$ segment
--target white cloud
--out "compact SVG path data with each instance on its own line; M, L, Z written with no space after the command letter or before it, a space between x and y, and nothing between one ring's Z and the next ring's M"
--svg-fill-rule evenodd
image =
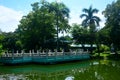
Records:
M4 6L0 6L0 12L1 10L0 15L0 28L1 30L6 32L13 31L18 27L19 22L21 19L23 15L23 13L19 11L16 11L10 8L8 8ZM83 12L79 11L74 11L76 10L72 11L71 10L69 24L72 25L74 23L82 24L81 23L83 19L80 18L80 14ZM96 14L99 18L100 16L101 22L100 23L100 27L104 27L105 23L104 25L105 21L105 19L103 15L102 16L102 11L98 11L100 12L97 14Z
M82 20L80 17L80 13L76 12L72 12L70 13L70 17L69 24L72 25L74 23L81 24Z
M19 22L23 15L22 12L13 10L13 9L5 7L6 6L0 6L0 12L1 10L0 15L0 29L3 31L8 32L12 31L13 32L17 27L19 23Z

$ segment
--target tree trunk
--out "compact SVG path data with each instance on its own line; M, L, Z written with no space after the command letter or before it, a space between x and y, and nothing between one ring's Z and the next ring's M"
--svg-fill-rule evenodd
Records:
M90 44L90 54L92 54L93 50L93 44Z

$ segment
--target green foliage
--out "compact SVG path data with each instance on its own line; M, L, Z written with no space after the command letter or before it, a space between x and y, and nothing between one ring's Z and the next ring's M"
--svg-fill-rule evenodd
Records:
M95 7L95 9L92 8L92 6L90 6L89 9L84 8L83 11L85 13L80 15L81 18L85 17L85 18L82 22L82 26L87 27L89 27L87 29L89 30L90 42L92 45L96 40L96 34L95 34L97 30L96 27L99 26L99 22L101 21L99 17L93 15L96 13L98 13L98 11Z
M0 35L0 55L1 55L3 51L3 47L2 42L4 38L3 34L1 32Z
M64 33L69 31L70 27L68 23L69 13L70 12L66 5L62 3L58 3L54 2L50 3L44 0L40 1L42 2L36 2L32 4L31 3L32 9L31 13L30 11L25 17L24 15L20 21L20 25L19 23L18 27L15 32L10 32L6 33L4 32L0 32L0 53L4 50L13 51L14 49L14 51L23 49L28 50L33 49L37 50L38 49L44 49L48 48L51 49L55 49L56 47L56 34L58 34L58 32ZM56 24L58 29L57 31L56 26ZM61 45L61 42L60 43Z
M64 37L60 37L59 40L60 48L63 49L65 50L63 51L69 51L70 47L69 43L70 45L72 42L71 38L68 36L62 36Z
M59 51L61 51L61 49L64 49L64 51L68 51L70 47L70 45L68 44L72 43L72 41L70 37L68 36L63 36L58 39L59 47ZM51 39L46 41L47 47L53 51L54 51L55 48L56 50L57 43L56 45L57 39Z
M8 32L10 33L2 33L3 39L1 41L2 49L5 50L10 50L8 51L16 50L20 50L21 48L21 46L17 46L16 42L19 40L18 35L17 37L16 33Z
M105 11L104 9L103 13L106 18L106 22L105 27L98 31L97 30L98 25L99 27L100 18L94 15L94 14L99 12L98 11L95 7L94 10L91 5L88 9L84 8L83 11L84 13L79 16L84 19L82 23L82 26L78 24L73 24L72 27L68 24L69 15L70 11L68 7L63 3L58 3L54 2L50 3L44 0L40 1L42 2L38 2L31 4L32 8L32 11L27 14L28 15L22 17L18 26L18 27L15 32L5 33L1 33L0 36L0 52L2 52L2 48L4 50L13 50L11 49L17 50L24 49L28 50L33 49L38 49L43 48L41 49L48 48L52 48L52 49L56 48L56 36L57 38L60 46L60 48L62 43L60 42L61 40L68 41L66 40L70 41L72 40L68 37L64 37L58 38L58 33L62 33L67 32L71 29L70 33L71 33L73 40L78 44L91 44L91 48L92 46L92 44L97 44L97 48L94 52L94 53L99 52L105 52L110 50L110 48L108 46L113 43L115 50L116 50L120 49L120 36L119 38L120 30L120 14L119 16L120 10L120 0L115 1L110 4L107 5ZM104 44L105 45L100 45L100 44ZM65 45L67 44L65 43L64 43ZM64 46L63 44L62 47Z
M97 32L97 39L99 43L100 44L104 44L110 46L111 42L110 33L110 28L107 28L105 27L103 28Z
M102 44L100 47L100 52L103 52L110 51L110 48L107 46Z
M1 43L0 48L0 56L1 56L3 51L3 47Z
M83 11L85 14L80 15L81 18L85 17L86 18L82 21L82 25L85 27L89 27L90 29L91 34L92 33L96 31L96 27L99 26L99 22L101 21L99 17L92 15L99 12L98 11L97 9L93 9L91 5L89 8L89 9L84 8Z
M99 50L97 49L92 52L94 53L106 53L110 52L110 47L109 47L106 45L101 44L99 47Z
M68 6L64 5L66 4L53 2L51 3L47 5L46 5L49 10L50 14L51 12L53 16L54 14L54 23L57 28L57 34L61 32L61 33L68 32L69 32L70 26L68 23L69 13L70 12L69 8L66 7Z
M90 35L88 30L86 29L88 28L83 28L82 26L77 24L73 24L71 29L71 33L73 38L74 41L75 39L75 43L81 44L90 43L90 42L92 38L90 38Z
M93 50L92 45L96 42L96 38L98 36L94 33L97 33L97 27L99 26L99 22L102 20L98 17L93 15L96 13L98 13L98 9L95 8L94 10L91 5L89 8L89 9L84 8L83 10L84 14L80 15L81 18L85 17L86 18L82 21L82 25L85 27L88 27L89 33L89 42L91 45L90 53L92 53Z
M110 5L109 3L103 13L106 18L106 23L105 27L109 29L110 29L110 35L111 43L115 44L114 45L115 49L120 49L120 39L119 35L120 33L120 22L119 24L120 20L120 0L115 1L117 2L112 2Z
M55 30L54 26L52 22L53 22L53 18L51 13L49 13L47 8L43 5L40 7L41 6L37 6L39 5L35 3L31 6L33 6L33 11L31 12L26 16L24 16L20 22L20 25L19 25L17 30L16 31L20 36L23 46L24 49L39 49L41 46L43 49L46 40L47 40L54 37L55 31Z
M52 2L54 3L49 3L45 1L40 2L42 3L37 2L33 4L32 5L32 11L27 15L22 18L18 27L18 29L16 29L16 33L20 36L20 40L16 42L19 47L22 43L23 44L23 48L28 50L33 49L38 49L43 48L41 49L48 48L49 48L49 44L47 44L47 40L48 41L55 38L56 37L56 33L58 32L56 29L56 24L57 26L56 22L58 21L59 25L58 28L59 30L60 31L64 29L64 30L69 29L64 25L68 25L68 19L64 18L69 15L69 9L62 3L56 5L56 3ZM56 17L57 15L57 19L56 21ZM57 14L58 12L59 14L59 15Z

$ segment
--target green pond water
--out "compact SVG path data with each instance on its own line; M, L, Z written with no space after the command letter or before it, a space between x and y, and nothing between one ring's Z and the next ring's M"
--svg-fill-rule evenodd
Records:
M0 67L0 80L120 80L120 61L104 60L91 60L87 61L83 61L75 62L64 63L48 65L32 64L21 65L7 66L1 64Z

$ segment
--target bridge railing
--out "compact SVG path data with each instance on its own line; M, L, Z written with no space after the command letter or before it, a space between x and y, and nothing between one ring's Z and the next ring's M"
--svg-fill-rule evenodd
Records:
M20 54L18 51L15 53L9 53L7 52L3 53L1 57L36 57L49 56L63 56L68 55L68 56L72 55L70 56L75 55L82 55L90 53L87 51L80 50L74 51L76 50L72 51L74 50L70 50L70 52L63 52L65 51L60 52L54 51L56 52L52 52L49 50L48 52L44 52L43 50L43 52L39 51L36 52L32 51L28 52L30 53L25 53L23 49Z

